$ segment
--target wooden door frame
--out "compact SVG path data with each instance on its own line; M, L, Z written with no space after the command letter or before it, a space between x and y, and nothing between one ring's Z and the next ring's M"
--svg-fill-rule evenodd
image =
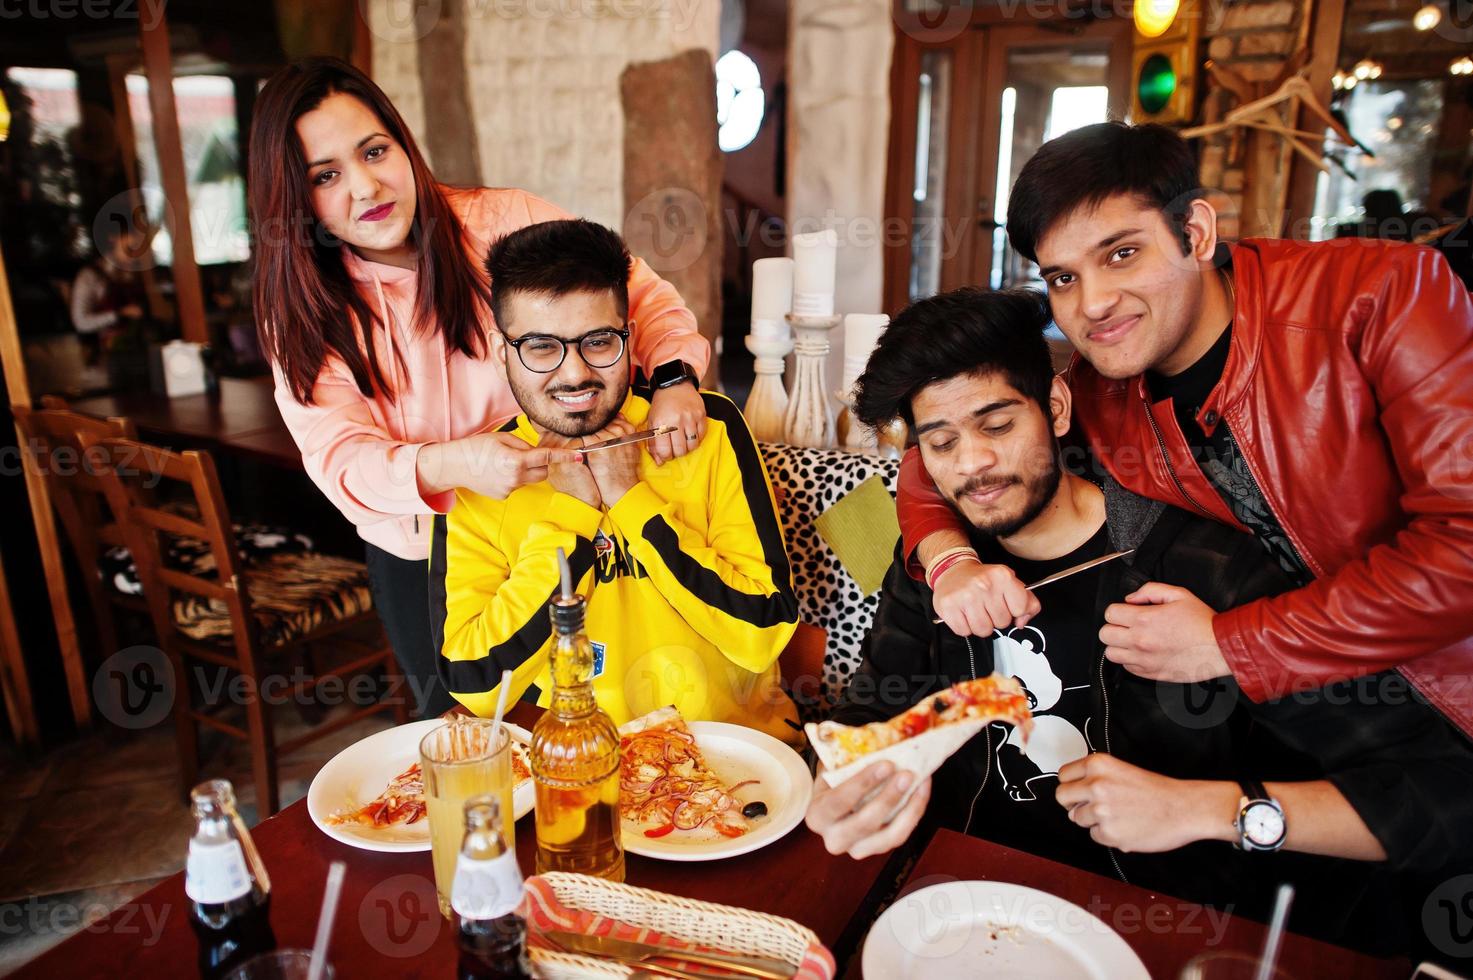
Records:
M1018 46L1056 46L1076 40L1106 44L1109 52L1110 119L1124 119L1128 113L1133 25L1127 17L1076 25L1063 19L1020 24L993 9L973 10L965 27L948 31L929 30L903 9L897 0L894 56L891 65L891 121L886 183L887 227L895 230L884 238L884 308L893 314L908 302L911 242L914 228L915 133L919 92L917 77L921 56L928 50L948 49L954 52L945 193L945 221L964 221L956 254L943 262L940 286L942 291L985 282L991 263L991 243L981 233L977 202L991 197L996 184L999 118L991 94L1006 76L1006 50ZM983 94L980 109L970 87L975 80Z
M1339 60L1346 4L1346 0L1309 0L1310 5L1304 16L1311 20L1307 26L1311 56L1308 66L1308 82L1322 105L1329 106L1333 93L1332 78ZM1308 221L1313 215L1317 182L1321 171L1297 154L1290 157L1284 233L1288 237L1308 238ZM1301 106L1297 113L1296 128L1307 131L1324 132L1323 122ZM1305 140L1310 152L1318 154L1323 150L1323 143ZM1302 235L1296 234L1301 228L1306 232Z
M893 315L909 302L910 251L914 229L915 132L918 116L918 69L924 52L935 50L953 51L951 100L947 123L947 174L942 196L947 205L943 220L951 222L951 202L967 199L969 181L965 178L975 165L979 119L971 104L958 96L957 78L977 75L983 70L985 34L971 27L943 40L928 40L914 32L905 32L898 21L891 67L891 104L885 211L887 228L893 227L896 234L884 236L884 309ZM961 284L948 282L949 263L944 262L940 287L944 291ZM971 245L972 235L964 235L959 256Z

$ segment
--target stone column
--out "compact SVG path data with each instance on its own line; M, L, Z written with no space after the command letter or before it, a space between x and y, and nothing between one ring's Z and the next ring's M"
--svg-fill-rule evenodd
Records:
M889 130L889 86L893 36L890 0L792 0L790 25L788 218L790 235L834 226L839 235L835 313L882 313L884 202ZM828 363L829 388L837 387L842 360L842 344L835 344Z

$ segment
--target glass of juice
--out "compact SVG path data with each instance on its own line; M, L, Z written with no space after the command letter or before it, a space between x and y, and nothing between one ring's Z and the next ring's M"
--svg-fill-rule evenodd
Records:
M503 725L493 740L493 721L484 718L456 717L428 733L419 744L438 904L444 917L451 918L450 895L458 856L465 834L464 805L471 796L494 793L499 799L502 813L513 814L513 779L509 733ZM507 849L514 850L514 820L504 821Z

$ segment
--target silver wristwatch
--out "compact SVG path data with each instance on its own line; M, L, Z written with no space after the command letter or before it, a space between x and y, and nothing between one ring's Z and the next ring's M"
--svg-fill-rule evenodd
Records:
M1234 846L1243 851L1277 851L1283 846L1287 832L1285 816L1281 804L1269 795L1262 784L1254 780L1239 780L1244 795L1239 799L1239 808L1235 824L1239 836Z

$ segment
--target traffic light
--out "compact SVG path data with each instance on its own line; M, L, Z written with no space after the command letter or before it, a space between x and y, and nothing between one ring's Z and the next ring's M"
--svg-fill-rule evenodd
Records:
M1198 0L1134 0L1135 30L1133 52L1132 122L1189 123L1194 116L1201 22Z

